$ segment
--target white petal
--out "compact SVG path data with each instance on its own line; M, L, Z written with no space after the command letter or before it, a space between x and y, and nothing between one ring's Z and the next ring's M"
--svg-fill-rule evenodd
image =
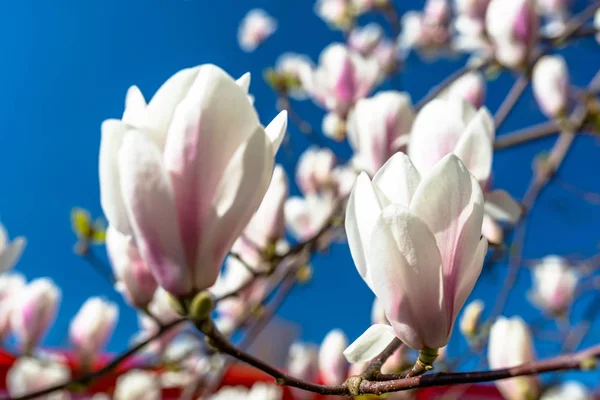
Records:
M368 362L380 354L396 337L391 326L383 324L377 324L370 327L343 352L344 355L349 363L355 363Z
M368 245L373 228L382 209L382 205L370 180L366 173L362 172L357 179L348 201L345 223L345 227L351 254L359 273L363 278L369 287L373 289L370 280L365 252Z
M483 185L489 178L491 171L493 155L493 143L491 137L493 137L494 127L493 119L487 108L481 108L467 126L457 143L454 152L463 162L469 170L478 180Z
M249 92L249 89L251 81L251 76L250 72L244 73L241 77L236 80L237 85L241 88L247 93Z
M287 127L287 111L283 110L269 123L265 129L265 131L271 142L272 143L273 153L276 154L284 137L286 133Z
M181 241L177 220L173 193L168 174L164 167L159 149L143 134L137 131L132 131L125 137L119 156L119 165L121 172L121 184L125 204L130 219L135 240L141 255L161 285L173 294L185 294L193 287L188 275L187 264Z
M121 119L128 124L137 125L141 122L144 116L144 112L147 105L144 97L141 91L137 86L133 85L128 90L126 95L125 106L125 110Z
M8 235L6 230L4 226L0 222L0 253L4 249L8 242Z
M454 308L454 315L457 315L467 299L476 283L481 272L486 253L487 253L488 245L486 238L481 238L477 246L477 248L472 258L470 263L464 263L461 265L462 269L455 299Z
M0 252L0 273L7 271L13 268L19 260L24 249L26 245L26 239L23 237L17 237Z
M489 192L484 195L485 201L484 207L486 214L490 215L495 220L503 222L514 223L518 221L521 216L523 210L519 203L514 200L510 195L510 194L503 190L496 190Z
M386 196L390 203L402 205L408 208L421 179L419 172L415 168L406 154L402 153L396 153L387 161L374 177L373 181L377 186Z

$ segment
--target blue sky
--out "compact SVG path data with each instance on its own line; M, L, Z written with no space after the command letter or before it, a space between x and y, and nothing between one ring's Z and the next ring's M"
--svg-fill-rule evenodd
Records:
M74 237L70 229L69 212L73 206L81 206L101 215L97 171L101 121L121 116L126 88L137 83L148 99L165 79L179 69L203 63L215 63L236 77L249 70L254 77L251 87L261 119L265 124L276 115L275 98L262 79L262 71L286 51L305 53L315 61L321 49L330 42L343 40L341 34L330 30L313 12L312 0L217 1L185 0L106 0L99 2L22 0L3 3L0 7L0 50L4 56L0 66L0 165L3 189L0 196L0 219L12 235L25 235L30 243L17 269L29 278L49 276L64 290L60 314L45 343L52 346L64 346L69 321L87 297L100 294L121 304L121 318L108 350L123 350L138 324L133 311L125 306L119 295L84 262L72 253ZM294 290L279 315L302 326L302 339L319 342L331 328L341 327L353 339L368 327L373 296L355 270L346 244L340 244L315 259L314 281ZM525 258L537 258L552 253L581 259L598 253L600 210L555 182L543 193L530 217ZM553 138L498 152L494 160L494 184L521 198L530 179L532 157L552 146ZM598 141L590 136L579 137L558 175L558 179L589 191L600 192ZM404 73L382 88L407 90L417 102L430 88L463 63L463 59L426 64L411 55ZM279 20L279 31L254 53L246 54L237 47L236 36L238 22L251 7L262 7ZM575 85L585 85L600 66L598 44L588 39L564 51ZM543 121L529 88L498 135ZM506 309L505 315L523 314L527 319L540 316L524 296L531 283L529 273L523 268ZM483 275L471 297L493 302L507 267L501 263ZM514 79L507 73L489 84L487 106L494 112ZM324 113L309 101L297 105L297 110L317 128ZM290 132L295 157L308 145L307 141L293 125ZM552 355L561 343L538 340L536 346L540 355ZM457 352L466 345L456 331L449 351ZM294 158L281 153L277 158L291 173ZM401 10L420 7L420 1L402 1ZM596 325L584 344L592 344L600 332ZM349 157L349 148L337 145L341 159Z

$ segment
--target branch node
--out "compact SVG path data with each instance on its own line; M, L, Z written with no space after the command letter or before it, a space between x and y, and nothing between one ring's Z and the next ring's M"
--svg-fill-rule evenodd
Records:
M360 386L363 379L361 376L351 376L346 380L344 384L348 389L349 392L352 396L356 396L360 395Z
M581 370L588 371L596 369L597 365L597 360L593 357L583 359L580 363L580 366Z

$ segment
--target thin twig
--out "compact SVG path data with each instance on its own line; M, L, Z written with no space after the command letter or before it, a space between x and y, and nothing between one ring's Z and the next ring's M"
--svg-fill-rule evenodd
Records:
M550 121L538 124L506 134L497 137L494 143L494 150L500 150L508 148L528 142L544 138L558 133L560 130L557 123L553 121Z
M503 123L511 112L523 93L529 83L529 79L526 75L522 74L517 79L504 100L498 110L494 116L494 123L497 131Z

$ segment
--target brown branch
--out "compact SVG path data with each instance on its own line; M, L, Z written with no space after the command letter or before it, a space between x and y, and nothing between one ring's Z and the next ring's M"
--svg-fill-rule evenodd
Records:
M572 17L566 25L560 36L555 39L552 44L556 45L561 43L570 38L577 36L579 30L583 27L587 20L593 17L597 9L600 8L600 0L596 0L587 7L580 13Z
M518 77L511 89L494 116L494 123L497 131L499 128L511 112L523 93L529 82L529 78L523 74Z
M538 140L558 133L560 129L557 123L553 121L550 121L538 124L503 135L497 137L494 143L494 150L500 150L508 148L531 141Z
M380 354L371 361L361 376L366 379L373 379L377 377L380 373L382 367L389 357L391 357L403 344L401 340L396 337Z

